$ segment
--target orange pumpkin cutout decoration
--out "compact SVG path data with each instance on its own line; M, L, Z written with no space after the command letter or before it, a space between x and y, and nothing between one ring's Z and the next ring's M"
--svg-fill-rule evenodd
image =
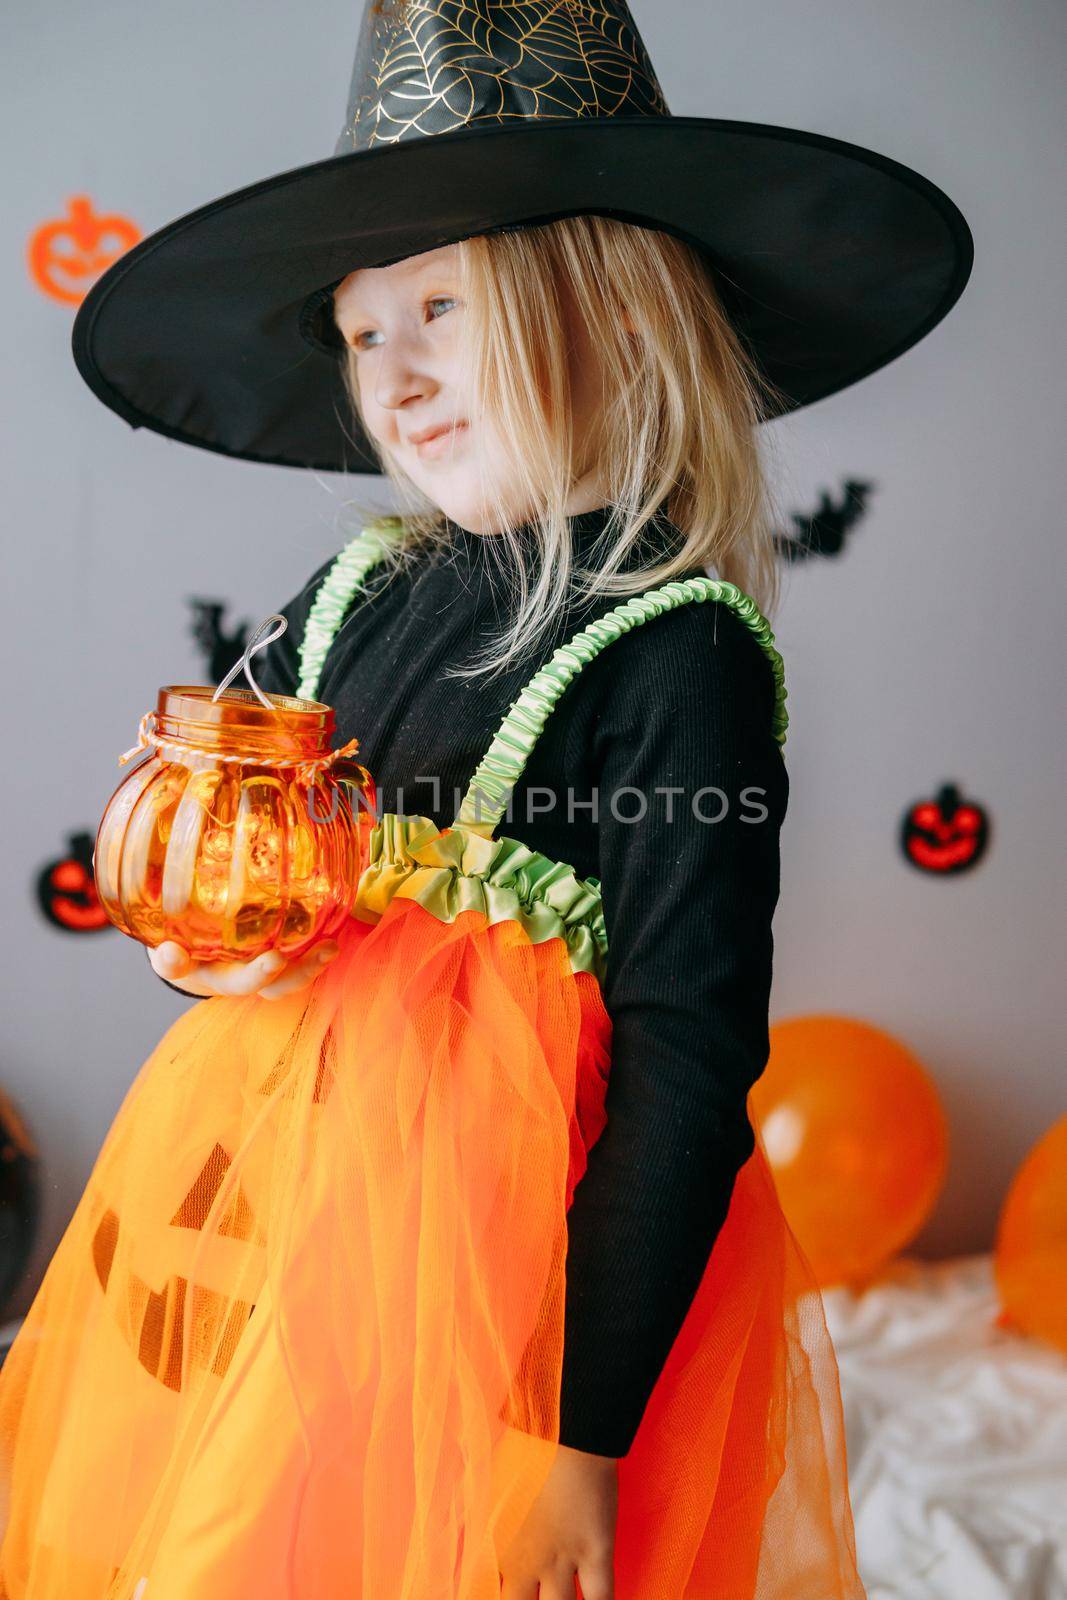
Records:
M237 1299L224 1311L233 1336L218 1338L218 1320L227 1298L212 1287L213 1275L225 1272L225 1258L214 1235L206 1252L200 1237L204 1222L226 1180L231 1158L219 1143L215 1141L190 1188L170 1215L139 1214L131 1240L122 1242L123 1224L118 1212L98 1201L100 1211L92 1239L92 1261L102 1290L106 1295L116 1259L124 1263L122 1293L107 1295L112 1310L128 1304L144 1307L135 1348L138 1359L149 1375L173 1390L181 1389L186 1301L193 1307L192 1325L197 1338L216 1349L212 1369L217 1377L224 1376L236 1347L236 1334L255 1308L254 1299ZM251 1256L261 1256L267 1241L248 1195L240 1185L227 1201L218 1235L243 1242ZM131 1344L129 1316L118 1318L118 1328ZM166 1188L166 1178L161 1174L160 1192ZM198 1263L199 1278L191 1276Z
M31 236L28 251L29 269L35 285L52 298L71 305L80 305L92 284L107 268L141 238L141 232L131 220L119 214L96 214L89 196L79 195L68 200L68 216L45 221Z
M1063 1290L1067 1272L1067 1115L1057 1121L1030 1151L1012 1181L1000 1215L994 1247L994 1273L1003 1310L1000 1325L1019 1330L1067 1353L1067 1296Z
M947 1125L936 1089L921 1063L892 1036L859 1020L821 1014L779 1023L770 1030L771 1054L766 1069L750 1093L750 1108L764 1145L785 1214L822 1287L844 1283L859 1290L873 1280L887 1262L913 1238L927 1218L942 1187L947 1166Z

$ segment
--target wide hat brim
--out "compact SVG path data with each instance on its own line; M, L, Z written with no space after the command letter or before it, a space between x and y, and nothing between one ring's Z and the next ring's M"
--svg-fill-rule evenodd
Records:
M771 416L793 411L842 390L906 352L947 314L967 284L974 246L965 218L946 194L914 170L860 146L793 129L727 120L637 115L479 126L336 156L282 173L217 199L143 238L95 282L79 309L71 335L77 368L99 398L132 425L237 458L326 471L377 473L381 468L347 401L339 355L318 342L329 328L329 288L358 267L378 266L496 228L591 212L661 229L695 244L708 258L722 301L766 380L788 398L768 404Z

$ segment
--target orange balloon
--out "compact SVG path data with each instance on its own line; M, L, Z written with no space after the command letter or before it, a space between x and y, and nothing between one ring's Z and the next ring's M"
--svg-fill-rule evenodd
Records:
M917 1233L931 1211L945 1179L948 1150L947 1124L937 1090L919 1060L892 1036L864 1022L840 1016L820 1015L783 1021L770 1028L770 1061L750 1093L749 1106L770 1163L784 1212L822 1287L842 1283L861 1288Z
M1067 1115L1055 1123L1027 1155L1011 1183L1000 1216L994 1248L994 1273L1007 1324L1067 1352L1067 1297L1063 1288L1067 1269Z

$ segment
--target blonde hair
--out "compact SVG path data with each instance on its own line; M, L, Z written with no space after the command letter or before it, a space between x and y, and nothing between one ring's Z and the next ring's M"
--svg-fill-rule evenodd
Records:
M775 393L758 374L722 306L705 258L687 242L653 229L597 215L584 215L463 240L459 246L473 404L493 419L533 512L525 521L535 536L536 557L531 568L513 528L498 515L492 545L510 567L515 596L510 623L470 666L453 668L446 676L465 678L502 671L550 633L564 604L614 595L619 600L700 568L740 586L769 618L779 595L772 498L755 431ZM607 398L596 440L574 437L566 331L572 314L584 318L591 348L599 352ZM446 516L431 504L387 451L377 452L406 528L390 564L403 565L415 551L449 542ZM592 565L575 569L564 507L573 481L597 468L612 512ZM670 558L619 569L660 507L684 538ZM353 350L345 359L345 387L362 427Z

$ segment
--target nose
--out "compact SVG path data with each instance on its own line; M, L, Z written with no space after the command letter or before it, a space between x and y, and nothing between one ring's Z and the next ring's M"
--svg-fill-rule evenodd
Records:
M430 398L438 387L427 367L419 358L418 342L406 337L392 337L384 346L375 376L375 399L382 408L396 410L414 400Z

